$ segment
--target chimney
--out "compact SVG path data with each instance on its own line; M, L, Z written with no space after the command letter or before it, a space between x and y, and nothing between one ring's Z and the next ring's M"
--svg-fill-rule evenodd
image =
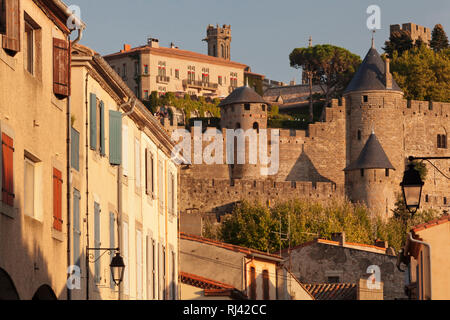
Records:
M345 232L341 232L339 233L333 233L332 236L332 241L340 242L338 243L342 246L344 246L345 242Z
M159 48L159 40L155 38L148 38L147 43L147 45L153 48Z
M123 48L124 49L120 51L121 53L130 51L131 49L131 45L127 44L124 44Z
M392 89L392 74L390 72L390 59L388 58L386 58L386 89Z

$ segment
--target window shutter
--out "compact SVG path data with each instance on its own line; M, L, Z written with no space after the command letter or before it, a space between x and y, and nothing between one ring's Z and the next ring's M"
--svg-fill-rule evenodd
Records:
M13 145L13 139L4 133L2 133L2 194L2 202L10 206L14 206L14 200L15 194L14 196L13 179L13 154L14 150Z
M122 162L122 114L119 112L110 110L109 113L109 159L111 164L116 165L120 165Z
M95 202L94 205L94 248L100 248L101 244L100 239L100 206L99 204ZM95 250L95 270L94 278L96 283L100 282L100 252L99 250Z
M172 194L173 188L173 176L170 172L168 179L168 202L169 214L173 214L173 196L172 198L173 192Z
M4 29L5 34L3 36L3 48L9 50L13 52L20 52L20 13L19 0L3 0L4 11L2 19L5 30Z
M114 248L116 247L115 242L115 227L114 229L115 223L115 216L113 212L110 212L109 223L110 244L110 248ZM111 273L110 280L110 288L113 289L115 288L115 284ZM111 263L113 256L111 253L110 261Z
M138 140L135 140L135 185L138 189L141 185L141 180L140 182L141 177L141 173L140 168L141 167L140 162L140 144Z
M72 145L71 152L71 167L78 171L79 171L79 145L80 135L72 126L71 131L71 147Z
M69 55L70 55L69 44L66 40L56 39L58 38L53 38L53 85L54 93L60 96L67 97L69 94L69 70L70 66Z
M54 229L59 230L57 231L62 231L62 222L63 224L62 215L62 175L61 171L60 171L55 168L53 168L53 213L54 221L53 225Z
M150 195L151 193L151 174L152 174L150 170L151 170L151 154L150 152L146 147L145 152L145 180L146 178L145 185L145 190L147 195Z
M269 278L269 274L268 270L264 270L263 273L263 300L270 300L269 285L270 280Z
M123 163L122 168L123 166L123 175L128 176L128 127L124 125L122 130L122 147Z
M105 144L105 131L104 126L105 128L104 113L104 102L102 101L100 101L100 152L101 156L105 156L106 155Z
M80 267L80 238L81 234L80 227L80 202L81 196L79 191L75 189L74 188L73 197L73 257L74 265L76 265Z
M97 148L97 127L96 129L97 121L97 109L96 111L97 105L97 101L96 94L92 93L90 95L90 145L92 150L96 150Z

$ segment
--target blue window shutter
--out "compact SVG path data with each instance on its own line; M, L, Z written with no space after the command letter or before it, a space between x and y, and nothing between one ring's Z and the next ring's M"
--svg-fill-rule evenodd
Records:
M75 189L74 188L73 197L73 260L74 265L76 265L80 267L80 239L81 235L80 226L80 202L81 196L79 191Z
M92 150L96 150L97 148L97 127L96 129L97 121L97 101L96 94L92 93L90 95L90 146Z
M114 248L116 247L115 242L115 227L114 229L115 223L115 217L114 213L110 212L110 227L109 225L110 233L110 248ZM110 280L110 288L113 289L115 288L115 284L111 273ZM111 257L111 261L114 255L112 252Z
M78 171L79 171L79 146L80 134L73 128L71 128L71 147L72 145L71 152L71 167Z
M114 111L110 110L109 113L109 159L111 164L116 165L120 165L122 160L122 116L121 112Z
M105 131L104 126L105 128L104 122L105 124L104 117L104 104L102 100L100 103L100 152L101 156L105 156L106 155L105 144Z
M94 203L94 248L100 248L101 244L100 239L100 206L98 203ZM94 273L95 281L96 283L100 282L100 270L101 272L100 265L100 252L99 250L95 250L95 275Z

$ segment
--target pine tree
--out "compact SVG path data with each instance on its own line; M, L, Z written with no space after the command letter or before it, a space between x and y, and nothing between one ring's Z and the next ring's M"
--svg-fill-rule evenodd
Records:
M446 34L441 24L437 24L434 28L432 32L432 39L430 42L431 49L432 47L434 51L440 51L443 49L449 48L449 42Z

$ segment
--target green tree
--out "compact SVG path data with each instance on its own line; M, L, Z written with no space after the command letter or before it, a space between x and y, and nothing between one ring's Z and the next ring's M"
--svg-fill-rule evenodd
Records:
M411 49L414 45L410 32L402 30L398 31L392 32L388 41L385 42L385 46L383 49L390 59L394 57L394 52L397 52L399 56L404 52Z
M319 84L325 97L326 104L327 106L332 98L341 96L341 95L351 80L354 74L361 63L360 57L343 48L327 44L323 45L319 45L303 48L295 48L289 56L290 62L290 66L301 70L310 74L311 79L310 84ZM310 121L313 122L313 104L311 98L310 109ZM311 89L310 94L312 95Z
M449 43L448 38L446 34L442 25L440 24L436 24L432 32L432 38L430 42L430 44L431 48L435 51L440 51L444 49L449 48Z
M393 53L393 58L391 64L391 71L394 78L404 92L407 99L424 100L435 101L450 102L450 51L448 49L436 52L424 45L419 48L413 48L400 55L396 52Z

